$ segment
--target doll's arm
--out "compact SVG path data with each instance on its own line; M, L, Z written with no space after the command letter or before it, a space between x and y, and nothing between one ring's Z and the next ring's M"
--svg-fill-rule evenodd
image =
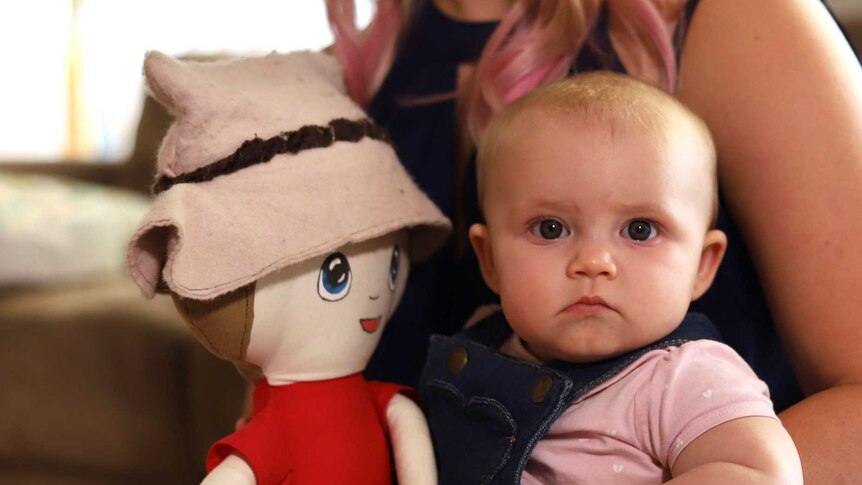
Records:
M802 471L798 455L790 436L776 419L765 417L745 417L723 423L702 434L688 445L679 455L672 468L673 479L668 484L766 484L785 485L802 484Z
M201 483L203 485L256 485L255 477L252 469L244 460L235 454L231 454L210 472Z
M437 484L436 466L430 434L426 421L419 407L410 399L400 394L395 394L389 403L386 412L395 461L395 465L399 483L403 485L411 485L424 484L433 485Z

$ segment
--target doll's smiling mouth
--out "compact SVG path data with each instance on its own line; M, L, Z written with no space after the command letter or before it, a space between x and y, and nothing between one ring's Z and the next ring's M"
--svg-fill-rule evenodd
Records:
M379 327L383 316L379 316L375 318L364 318L360 319L360 324L363 330L368 333L374 333Z

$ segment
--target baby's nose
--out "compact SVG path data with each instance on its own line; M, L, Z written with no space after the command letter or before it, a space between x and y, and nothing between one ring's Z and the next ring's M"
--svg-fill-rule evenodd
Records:
M586 277L595 278L603 276L609 279L615 279L617 272L617 268L610 250L606 246L599 244L594 244L582 247L572 259L567 268L567 274L570 278L579 277Z

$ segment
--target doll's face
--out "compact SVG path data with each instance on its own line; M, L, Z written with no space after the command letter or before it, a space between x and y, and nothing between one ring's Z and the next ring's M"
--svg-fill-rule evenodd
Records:
M349 245L267 276L257 282L254 303L254 319L246 360L261 367L270 384L276 385L297 381L318 380L339 377L362 371L375 348L386 324L402 295L408 274L407 242L406 231L402 230L361 243Z

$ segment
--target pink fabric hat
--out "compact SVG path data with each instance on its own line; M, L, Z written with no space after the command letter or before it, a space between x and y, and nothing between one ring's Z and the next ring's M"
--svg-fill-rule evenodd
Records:
M147 54L143 68L151 94L177 117L160 146L155 203L128 244L128 262L132 278L149 298L163 285L180 296L205 301L250 283L274 271L343 246L407 228L410 236L409 250L414 261L427 258L446 240L451 223L415 184L400 164L385 134L345 94L341 69L335 59L323 53L302 52L216 62L182 62L155 51Z

